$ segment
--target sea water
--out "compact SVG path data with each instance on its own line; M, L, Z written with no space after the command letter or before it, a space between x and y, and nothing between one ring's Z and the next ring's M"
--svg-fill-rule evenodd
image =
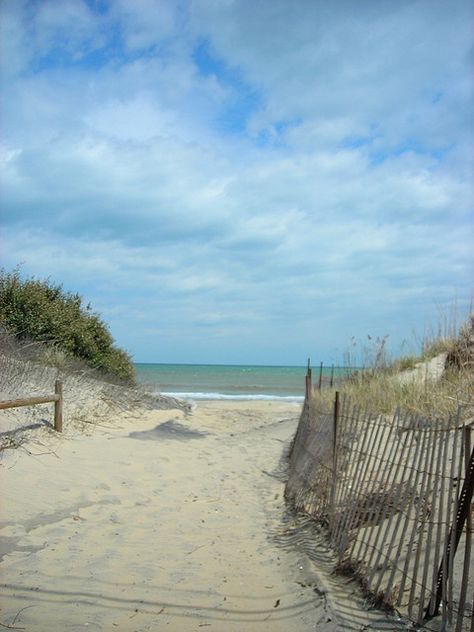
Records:
M264 366L177 364L152 364L136 363L137 380L158 392L181 398L199 400L225 399L240 400L270 400L279 399L293 401L302 401L304 397L304 389L306 368L290 366Z
M301 402L304 398L306 366L277 366L182 364L162 364L136 363L137 380L153 391L185 399L202 400L224 399L239 400L280 400ZM324 368L324 375L328 376L332 369ZM336 369L336 375L343 369Z

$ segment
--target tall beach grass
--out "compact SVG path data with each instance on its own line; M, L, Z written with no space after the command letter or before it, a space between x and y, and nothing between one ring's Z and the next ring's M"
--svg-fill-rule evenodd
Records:
M468 419L474 416L474 314L456 331L439 331L437 336L430 336L422 341L420 354L405 356L390 362L386 347L386 338L379 338L372 340L365 353L365 369L352 375L338 390L362 408L371 411L390 414L397 408L428 418L445 418L455 415L459 408L463 418ZM316 391L314 397L321 403L329 404L333 399L335 389L325 389L320 392Z

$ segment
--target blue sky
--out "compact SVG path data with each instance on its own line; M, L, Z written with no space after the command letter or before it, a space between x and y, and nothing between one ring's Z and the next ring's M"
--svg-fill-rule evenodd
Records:
M411 349L415 340L456 313L459 320L468 313L473 295L473 150L472 9L468 0L353 0L298 2L287 0L1 0L0 7L1 85L1 261L8 270L21 263L23 274L48 277L83 295L110 325L114 338L139 361L283 364L304 364L309 355L316 362L340 362L354 337L362 347L368 337L387 336L393 355Z

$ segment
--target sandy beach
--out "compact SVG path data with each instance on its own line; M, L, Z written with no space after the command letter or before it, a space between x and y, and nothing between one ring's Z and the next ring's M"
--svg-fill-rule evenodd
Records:
M140 631L164 629L175 631L201 630L236 631L383 630L407 629L376 611L368 612L353 583L330 574L332 559L312 525L287 513L284 502L283 452L294 434L301 406L292 402L202 402L189 415L179 410L151 410L138 417L121 416L83 432L67 426L63 435L41 429L20 449L3 451L0 466L2 493L0 536L3 556L0 566L2 588L0 623L33 632L57 630L107 630Z

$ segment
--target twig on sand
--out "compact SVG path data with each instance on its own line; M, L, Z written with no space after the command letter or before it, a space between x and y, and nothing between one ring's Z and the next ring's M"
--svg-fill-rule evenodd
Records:
M24 630L27 628L15 626L2 623L3 622L0 622L0 626L4 627L5 628L19 630Z
M14 626L15 623L20 614L25 610L36 606L33 604L31 605L29 605L22 608L18 611L13 620L11 625ZM19 629L25 629L23 628L16 628Z
M24 607L19 610L16 614L11 624L5 624L1 622L0 621L0 626L9 629L21 630L25 630L26 628L18 626L15 626L15 623L21 613L25 610L34 607L34 605L33 604Z
M47 455L52 455L56 457L57 459L61 458L57 455L57 453L52 450L50 450L43 452L39 452L35 453L28 449L24 446L19 446L19 448L23 449L29 456L34 457L42 456Z
M111 429L115 429L116 427L117 426L103 424L95 421L91 421L84 419L80 419L81 423L84 423L96 426L99 426Z
M185 554L185 555L189 555L193 553L199 549L203 548L203 547L207 546L207 544L203 544L196 547L190 551L186 553Z

